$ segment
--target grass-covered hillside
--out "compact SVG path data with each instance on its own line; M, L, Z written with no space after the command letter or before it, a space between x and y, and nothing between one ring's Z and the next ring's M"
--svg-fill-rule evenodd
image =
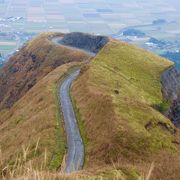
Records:
M162 178L165 179L176 179L180 178L179 167L179 156L180 150L179 141L179 131L175 129L174 125L159 111L165 111L168 107L168 103L164 102L161 91L160 74L173 64L169 61L138 48L128 44L112 40L106 46L91 63L83 68L80 76L73 86L72 92L72 96L84 141L86 150L86 168L97 166L103 166L115 163L119 164L121 169L124 166L136 166L142 172L146 170L149 163L155 162L154 179Z
M57 68L46 76L41 80L27 93L10 109L4 110L0 112L0 152L0 174L4 173L5 175L7 170L15 169L23 166L28 163L32 163L33 167L48 169L55 170L60 168L65 153L66 137L64 132L63 123L62 117L60 112L59 107L57 96L58 85L71 68L77 64L71 63Z
M61 121L58 113L59 107L57 95L57 87L59 84L59 80L71 68L89 58L90 57L83 52L77 51L54 44L50 39L54 36L61 36L64 34L58 33L44 33L34 39L26 44L22 48L18 53L11 57L4 67L0 71L0 173L6 174L7 170L14 169L20 165L25 164L28 162L33 161L35 166L51 169L58 169L61 165L64 156L66 145L65 144L66 137L64 133L63 122ZM46 159L46 163L44 163L44 158Z
M18 100L41 79L50 72L57 67L66 63L73 62L79 62L87 59L88 56L82 52L78 51L73 51L72 49L68 49L61 46L55 45L50 39L54 36L61 36L64 34L58 33L43 33L26 44L18 53L11 57L8 62L0 71L0 109L12 107L14 103Z
M54 44L50 39L54 36L62 36L62 34L47 33L39 36L28 43L14 56L10 60L0 72L0 180L4 175L6 179L75 179L113 179L144 180L145 175L149 180L150 174L152 179L175 180L180 178L179 164L180 160L180 136L179 131L163 114L168 108L170 104L164 101L162 96L160 78L161 73L173 64L169 61L154 55L146 51L119 41L112 40L87 64L89 57L85 53ZM72 101L85 147L85 162L84 169L76 174L65 175L60 172L60 167L64 166L67 148L66 137L61 110L58 101L58 87L61 83L66 75L72 71L77 66L81 66L81 72L78 78L74 83L71 90Z

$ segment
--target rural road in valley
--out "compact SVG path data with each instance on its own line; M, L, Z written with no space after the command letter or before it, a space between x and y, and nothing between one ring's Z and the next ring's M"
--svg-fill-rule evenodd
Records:
M70 93L70 89L72 82L76 79L80 72L80 69L78 69L70 74L64 81L61 85L59 89L59 90L61 109L63 113L64 120L66 133L67 135L67 141L68 149L66 162L65 167L65 172L68 173L72 173L70 172L81 170L83 166L84 160L84 147L83 143L78 126L75 114L71 100Z

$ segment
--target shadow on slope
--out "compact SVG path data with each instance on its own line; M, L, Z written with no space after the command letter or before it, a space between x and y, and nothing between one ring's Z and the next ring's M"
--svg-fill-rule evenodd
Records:
M77 51L73 51L64 47L55 45L53 42L49 41L49 36L63 36L59 33L44 33L26 44L18 53L11 57L7 64L0 70L0 109L12 107L13 104L17 101L42 78L54 69L61 65L72 62L81 62L86 60L90 57L86 53Z
M73 33L69 33L64 35L64 36L60 42L61 44L70 46L86 50L93 53L97 53L108 43L109 39L108 37L104 36L97 36L89 34L75 32Z

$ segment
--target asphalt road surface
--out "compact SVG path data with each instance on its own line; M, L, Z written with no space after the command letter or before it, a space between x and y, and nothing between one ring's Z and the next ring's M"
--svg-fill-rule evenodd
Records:
M74 72L71 73L64 81L61 85L59 89L60 99L61 108L63 113L64 120L66 133L67 135L67 141L68 149L66 162L65 167L65 173L72 173L70 172L81 170L83 166L84 160L84 147L83 143L78 126L75 114L71 100L70 93L70 89L72 82L76 79L79 74L80 70L79 69Z

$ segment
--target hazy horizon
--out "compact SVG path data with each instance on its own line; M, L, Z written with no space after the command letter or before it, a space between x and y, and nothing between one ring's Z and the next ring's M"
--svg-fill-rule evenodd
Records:
M170 2L167 0L152 0L150 3L145 0L130 0L126 1L108 0L0 0L0 17L9 17L13 16L15 17L19 16L24 18L24 20L17 24L17 23L12 24L9 29L6 27L2 28L1 26L1 31L6 30L6 31L11 30L26 31L30 32L55 31L69 32L76 31L88 32L92 32L109 35L110 34L117 33L120 29L125 27L145 24L150 23L154 20L162 18L168 21L176 21L179 25L180 21L180 5L179 1L175 0Z
M130 0L126 1L108 0L0 0L0 30L1 34L0 41L0 53L6 55L13 52L29 39L42 32L61 32L65 33L74 32L74 31L98 34L112 36L116 38L139 46L159 54L163 54L169 51L175 52L179 51L180 41L180 4L179 0L172 0L171 2L168 0L153 0L149 2L145 0ZM144 37L128 36L122 36L122 34L125 29L129 29L141 31L145 35ZM158 47L150 41L149 43L150 38L155 38L153 42L158 43ZM159 20L165 23L157 23ZM5 35L1 33L7 33ZM160 41L166 41L165 43Z

